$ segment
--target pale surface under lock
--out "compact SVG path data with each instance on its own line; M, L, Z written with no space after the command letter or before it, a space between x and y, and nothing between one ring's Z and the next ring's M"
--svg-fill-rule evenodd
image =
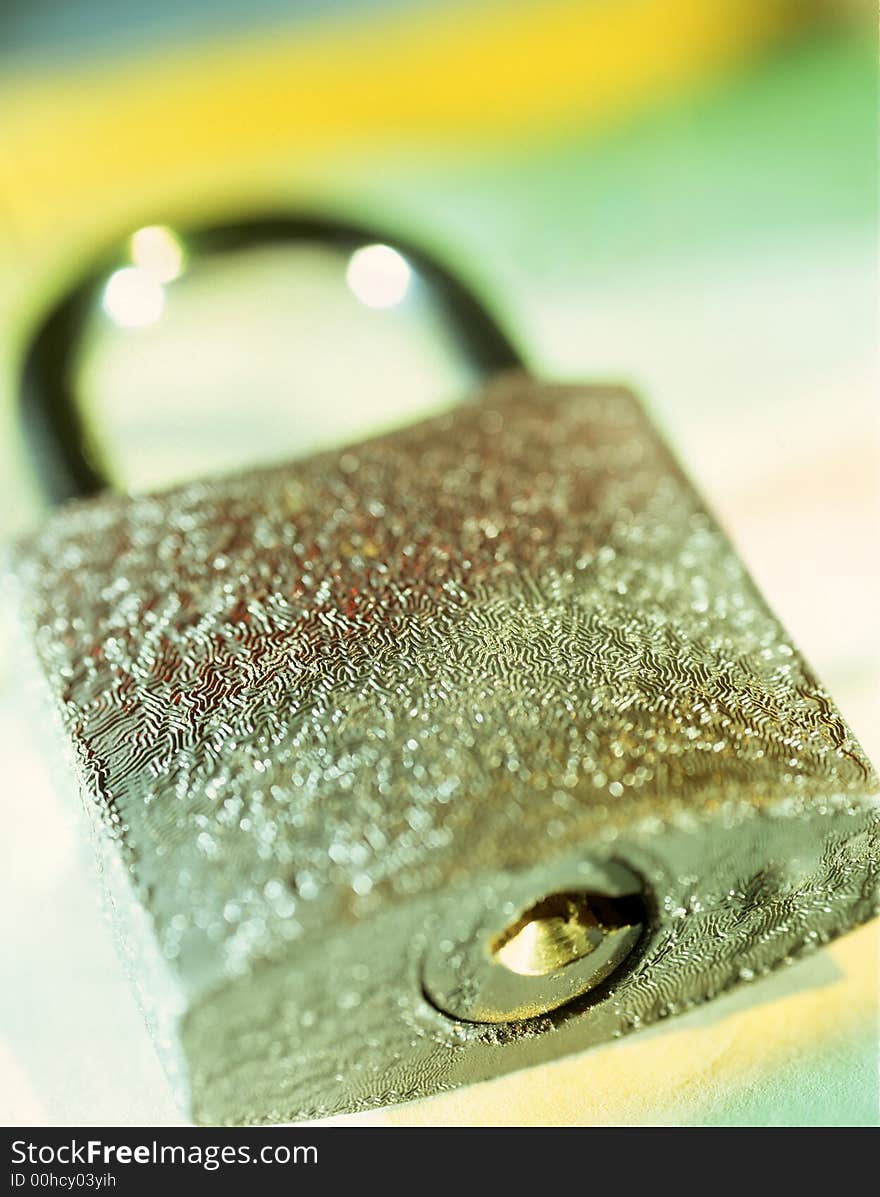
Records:
M546 1014L589 992L608 978L628 958L641 937L645 924L644 906L636 892L615 896L589 891L555 891L520 909L520 913L499 928L500 914L477 920L477 925L459 929L454 937L439 937L427 955L423 977L426 996L442 1013L463 1021L497 1023L511 1022Z

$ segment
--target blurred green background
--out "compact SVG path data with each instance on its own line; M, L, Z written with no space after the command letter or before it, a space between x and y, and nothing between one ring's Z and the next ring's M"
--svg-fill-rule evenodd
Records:
M41 518L40 495L17 428L16 387L23 348L40 313L105 246L135 228L294 205L371 220L419 240L471 280L495 306L539 372L558 377L616 377L634 383L733 537L761 585L875 758L878 754L877 652L876 49L873 7L806 0L523 0L211 3L6 2L0 14L0 534L8 536ZM96 312L92 363L83 387L114 436L111 452L134 487L199 470L298 453L448 400L463 383L417 311L366 317L347 308L343 273L295 261L228 272L194 276L152 329L118 333ZM876 1123L878 1115L877 937L870 929L713 1009L595 1054L372 1120ZM85 887L4 647L0 659L0 733L12 797L0 930L19 964L2 1000L4 1098L17 1120L50 1121L165 1121L175 1116ZM64 1009L53 996L57 967L67 968Z

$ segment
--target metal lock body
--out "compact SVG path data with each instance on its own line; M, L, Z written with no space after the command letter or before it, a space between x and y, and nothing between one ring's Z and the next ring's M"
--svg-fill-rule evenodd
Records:
M140 498L109 496L65 508L17 551L15 569L24 624L71 747L125 956L160 1050L200 1122L235 1123L314 1117L422 1096L602 1042L718 994L867 919L878 910L877 778L831 700L812 675L631 394L620 389L545 385L511 374L454 412L340 452Z

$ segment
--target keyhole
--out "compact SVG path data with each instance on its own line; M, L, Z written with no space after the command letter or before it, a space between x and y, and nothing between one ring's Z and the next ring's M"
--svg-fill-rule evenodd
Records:
M592 953L610 931L633 925L642 920L633 898L614 898L593 893L557 893L544 898L532 906L490 943L490 954L494 961L521 976L546 976Z

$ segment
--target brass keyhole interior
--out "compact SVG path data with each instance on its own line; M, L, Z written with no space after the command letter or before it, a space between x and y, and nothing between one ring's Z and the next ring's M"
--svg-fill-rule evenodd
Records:
M610 931L642 921L633 897L615 898L600 894L568 892L549 895L537 902L489 943L489 952L492 959L519 976L547 976L592 953Z
M456 909L440 935L435 932L426 950L422 974L423 993L439 1011L460 1021L476 1023L507 1023L547 1014L598 987L615 973L638 947L650 922L645 893L640 879L620 861L579 863L557 869L558 888L546 887L547 874L524 875L507 880L494 894L488 886L472 896L473 904ZM567 878L580 872L594 874L583 888Z

